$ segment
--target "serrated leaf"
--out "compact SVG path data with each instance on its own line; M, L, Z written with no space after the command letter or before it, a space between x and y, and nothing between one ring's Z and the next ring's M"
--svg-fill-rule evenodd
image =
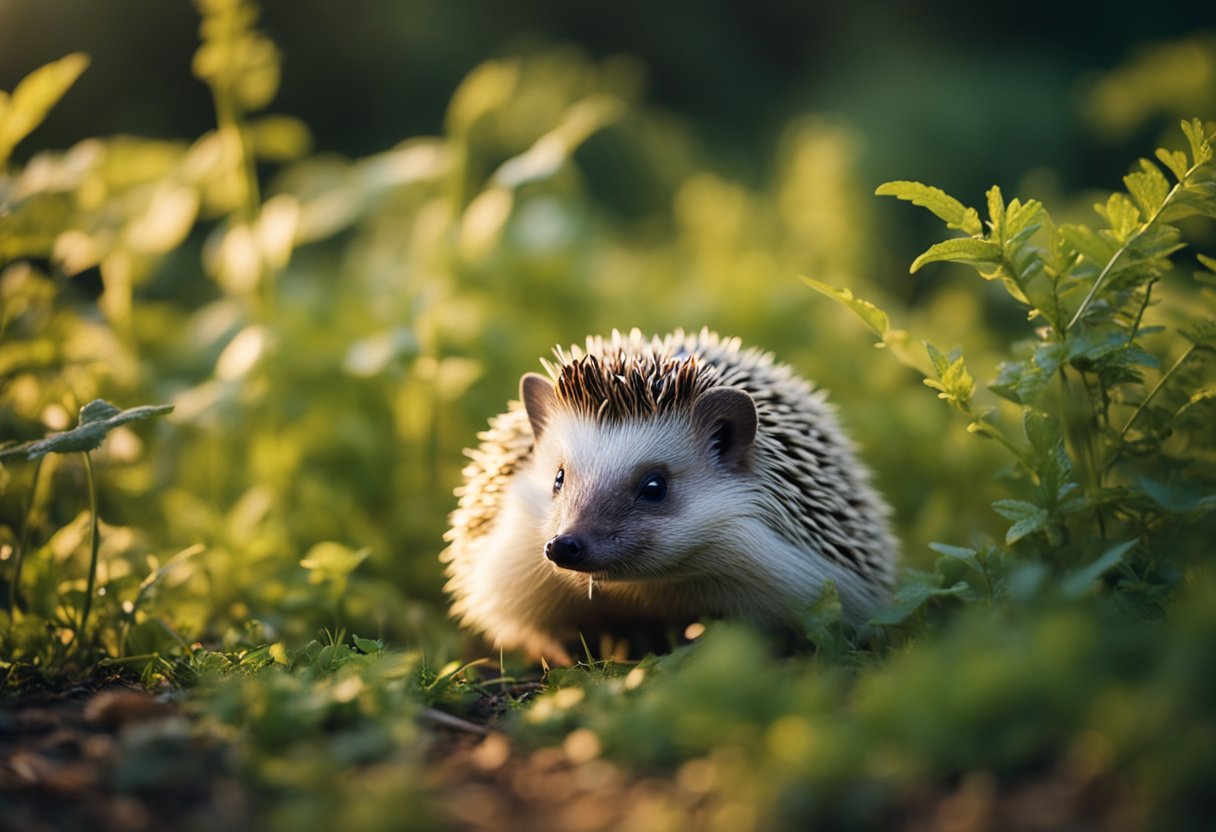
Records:
M1171 201L1170 205L1162 212L1162 217L1167 221L1172 221L1196 214L1208 217L1216 217L1216 181L1205 181L1192 177Z
M978 214L974 209L966 207L956 199L938 188L911 181L891 181L880 185L876 191L876 195L889 195L927 209L947 223L948 227L962 231L969 235L979 235L983 230Z
M988 222L994 236L998 239L1004 239L1005 211L1005 205L1000 188L994 185L986 194L989 217Z
M171 405L150 405L121 410L110 403L98 398L81 408L78 426L68 431L54 434L44 439L31 443L27 449L27 457L32 460L49 453L87 452L96 449L112 429L129 422L166 414L175 408Z
M1198 347L1216 351L1216 320L1208 320L1199 322L1182 330L1181 334Z
M847 288L837 288L809 277L803 276L803 280L817 291L837 301L845 306L856 315L874 332L881 338L885 337L890 329L889 318L885 312L870 302L857 297Z
M936 586L923 582L907 583L897 589L889 606L873 617L870 623L883 626L892 626L901 624L932 600L939 598L963 595L969 588L968 584L960 581L949 587Z
M946 372L942 377L942 382L954 398L961 402L968 402L973 395L975 386L974 379L966 368L963 357L961 355L951 363Z
M1139 538L1130 540L1114 545L1091 563L1074 573L1062 579L1060 585L1061 592L1068 598L1077 598L1081 596L1104 574L1123 560L1124 556L1139 543Z
M1100 269L1113 257L1117 247L1111 241L1086 226L1064 225L1059 228L1059 233L1066 243L1094 267Z
M984 240L972 238L957 238L937 243L915 259L910 269L910 273L915 273L926 264L934 262L957 262L976 267L1001 263L1002 251L998 244Z
M946 557L961 561L977 572L983 572L983 567L978 560L978 551L972 548L960 547L934 542L929 542L928 547L932 550Z
M1026 501L1014 499L1002 499L992 503L992 508L999 514L1007 519L1017 521L1032 517L1043 511L1042 507Z
M1185 153L1181 151L1173 151L1163 148L1158 148L1155 152L1156 157L1173 173L1178 181L1182 181L1185 177L1189 167Z
M1139 209L1126 195L1117 192L1112 193L1105 204L1100 203L1094 206L1095 211L1105 219L1117 241L1121 243L1126 242L1139 227L1141 218Z
M991 391L1009 400L1019 404L1030 404L1051 380L1051 372L1043 370L1034 361L1023 361L1021 362L1003 362L998 365L998 375L995 381L988 386Z
M1077 335L1070 334L1066 337L1064 360L1071 362L1081 359L1091 362L1096 361L1126 346L1127 342L1125 334L1120 332L1084 332Z
M1187 121L1182 121L1181 126L1190 147L1192 161L1194 166L1200 165L1212 159L1213 153L1211 145L1205 134L1202 121L1198 117Z
M927 378L922 381L925 385L938 390L940 398L963 405L969 401L974 393L974 379L966 368L963 356L950 360L929 342L923 342L939 378L935 380Z
M1014 523L1007 532L1005 541L1007 545L1011 545L1021 539L1035 532L1042 530L1048 521L1048 514L1044 509L1039 509L1037 514Z
M1002 241L1013 243L1019 242L1029 237L1033 232L1039 228L1045 216L1046 212L1041 203L1033 199L1023 202L1015 198L1006 208L1004 222Z
M1163 204L1169 191L1169 184L1157 166L1145 159L1140 160L1141 171L1128 174L1124 179L1125 185L1144 216L1152 216Z
M1145 367L1153 369L1160 369L1160 360L1155 356L1135 346L1127 346L1102 357L1100 364L1102 368L1112 367Z

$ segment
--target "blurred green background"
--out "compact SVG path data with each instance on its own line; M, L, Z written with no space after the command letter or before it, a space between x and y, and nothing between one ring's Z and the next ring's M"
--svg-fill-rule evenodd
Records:
M1028 328L1001 291L949 266L909 277L906 266L938 233L932 217L870 196L883 180L919 178L976 205L990 184L1043 199L1057 219L1091 219L1091 190L1116 188L1127 160L1149 152L1181 116L1216 114L1216 6L1103 4L1007 6L756 3L356 2L266 2L255 30L224 0L209 1L211 61L199 53L199 11L183 1L0 0L0 90L70 51L91 55L89 69L14 156L13 190L35 207L9 234L1 285L5 307L0 439L26 440L71 426L80 405L100 395L122 406L169 401L178 407L167 423L119 430L98 455L105 531L101 580L114 604L175 552L200 543L205 549L155 599L187 640L222 633L255 618L278 634L303 636L341 620L369 635L446 640L438 556L465 448L550 348L617 327L659 332L708 326L768 350L829 390L893 505L908 564L929 563L928 540L961 542L1005 528L988 504L1000 494L1000 457L934 402L916 374L872 349L865 329L797 279L806 274L880 301L914 334L947 349L962 345L980 382L995 376L996 348ZM84 586L83 477L75 460L48 460L35 501L29 604L52 607ZM11 465L0 501L0 544L13 545L27 506L31 470ZM334 541L358 571L300 566L339 557Z

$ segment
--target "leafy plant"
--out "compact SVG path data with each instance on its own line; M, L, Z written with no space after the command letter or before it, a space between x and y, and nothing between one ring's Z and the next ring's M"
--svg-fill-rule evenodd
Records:
M81 408L78 426L71 430L55 434L44 439L4 449L0 457L22 454L39 465L42 457L52 453L60 454L79 453L84 467L88 491L90 556L83 597L78 618L74 623L59 622L72 635L70 646L77 651L88 644L88 625L96 583L100 540L97 495L91 452L100 446L109 431L127 423L166 414L174 409L171 405L144 406L122 410L99 398ZM21 537L22 545L15 552L5 612L11 623L19 598L22 567L30 522L28 517ZM36 484L38 467L33 476Z
M1157 150L1159 165L1145 158L1124 180L1127 189L1094 206L1105 227L1055 223L1039 200L1006 200L997 186L988 191L987 219L939 189L909 181L888 182L876 190L928 209L961 235L933 245L912 263L912 273L939 261L974 267L983 279L1000 285L1035 325L1033 336L1014 345L989 388L1021 422L1016 432L1002 426L998 405L982 403L961 351L946 352L924 341L930 365L923 382L968 420L968 431L999 442L1013 459L1016 496L993 502L992 509L1010 522L1001 544L970 547L935 544L947 573L958 563L971 594L1036 593L1050 566L1058 593L1077 598L1109 572L1118 591L1156 605L1188 564L1178 540L1202 537L1206 515L1215 507L1216 469L1201 451L1210 421L1210 353L1216 349L1216 321L1203 303L1208 289L1174 288L1179 297L1196 296L1197 303L1173 304L1160 323L1150 323L1156 286L1173 271L1173 257L1183 246L1182 220L1193 215L1216 219L1216 168L1212 136L1198 118L1181 124L1188 151ZM812 280L810 285L854 311L906 363L923 371L924 365L906 352L907 333L892 329L886 312L846 291ZM900 622L928 598L957 592L943 587L941 569L909 583L883 623ZM1216 274L1197 274L1201 284L1216 285ZM1212 259L1200 254L1200 263L1210 268Z
M89 136L64 151L12 152L88 63L76 54L35 72L0 102L0 433L0 576L9 580L0 634L8 694L47 675L136 670L190 721L121 731L118 789L172 788L164 758L199 760L189 777L208 805L245 806L249 827L378 829L452 819L485 826L522 806L572 826L775 828L935 825L961 807L999 827L1030 799L1076 825L1195 825L1213 775L1212 585L1203 561L1213 538L1211 300L1216 260L1201 254L1195 283L1178 268L1182 240L1202 240L1212 209L1211 127L1187 122L1182 145L1140 165L1099 209L1100 223L1056 222L1073 211L991 193L982 211L920 183L889 183L879 190L929 208L955 235L916 258L912 269L975 268L987 282L931 287L897 315L873 303L886 239L863 194L857 129L815 116L790 123L769 178L744 184L722 175L686 124L640 99L636 67L557 49L495 59L475 68L454 91L442 129L355 160L312 151L308 126L271 110L285 65L248 0L199 0L201 41L192 68L213 99L215 128L183 141ZM542 671L511 655L483 658L445 617L437 555L463 448L549 346L624 323L654 330L707 324L770 349L833 391L895 511L909 566L890 605L860 634L841 622L839 596L830 589L802 618L814 654L779 655L744 625L712 621L692 645L634 664L595 660ZM901 364L874 362L861 336L788 275L799 272L857 314ZM121 422L163 410L89 405L72 431L72 415L89 400L174 402L173 429L148 438ZM1029 319L1014 345L993 322L1014 305ZM636 217L603 195L605 169L612 187L642 205ZM957 412L985 443L942 429ZM949 408L924 407L926 384ZM907 329L932 333L922 350Z

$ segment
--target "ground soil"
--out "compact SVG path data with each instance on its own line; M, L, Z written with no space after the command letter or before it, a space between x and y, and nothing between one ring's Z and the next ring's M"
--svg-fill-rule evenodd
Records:
M231 774L225 744L198 731L170 692L148 692L130 680L115 677L0 704L0 832L138 832L169 829L238 831L257 828L257 796ZM424 717L437 734L428 763L425 786L447 826L458 829L587 832L619 828L689 829L725 820L718 786L699 777L694 763L663 777L633 772L600 756L598 740L588 732L576 732L558 746L528 749L487 725L428 712ZM980 772L908 795L883 826L911 830L1054 829L1135 829L1135 818L1120 810L1107 781L1079 780L1058 769L1009 787ZM493 701L484 708L492 723Z

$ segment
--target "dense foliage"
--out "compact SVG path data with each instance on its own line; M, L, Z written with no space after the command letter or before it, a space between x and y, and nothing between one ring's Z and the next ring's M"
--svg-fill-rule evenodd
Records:
M1079 200L987 197L986 217L935 187L899 180L877 190L928 209L958 235L929 247L911 271L973 267L986 282L944 282L912 306L897 305L870 275L883 239L856 167L857 136L846 123L810 118L788 127L770 184L750 188L693 166L686 131L644 104L631 68L558 50L480 65L453 94L443 131L355 161L313 152L306 124L266 111L280 83L281 56L242 0L200 0L201 40L192 68L214 97L217 127L193 141L87 137L66 150L13 155L89 64L77 53L33 72L0 102L0 663L9 697L121 667L172 693L207 741L232 750L214 765L250 785L250 815L290 829L340 817L347 828L491 821L508 794L570 798L584 826L685 827L688 817L722 828L793 827L812 820L867 826L923 814L960 822L1041 817L1048 826L1079 818L1110 825L1185 825L1205 817L1216 766L1216 586L1208 561L1216 531L1215 259L1182 250L1189 240L1211 247L1216 194L1213 123L1190 118L1087 216ZM815 654L776 658L759 635L723 622L675 653L626 666L598 659L542 674L507 655L487 659L445 619L438 554L464 447L549 347L616 326L662 331L705 324L769 348L831 390L895 510L907 568L893 602L863 635L846 629L831 591L804 617ZM672 208L633 225L598 203L578 165L590 143L644 171ZM493 790L434 775L453 724L472 731L491 714L498 730L478 745L469 770L513 769ZM142 789L166 776L156 761L195 740L182 734L164 746L127 748ZM896 361L868 349L865 333L798 278L857 313ZM632 799L595 804L595 788Z

